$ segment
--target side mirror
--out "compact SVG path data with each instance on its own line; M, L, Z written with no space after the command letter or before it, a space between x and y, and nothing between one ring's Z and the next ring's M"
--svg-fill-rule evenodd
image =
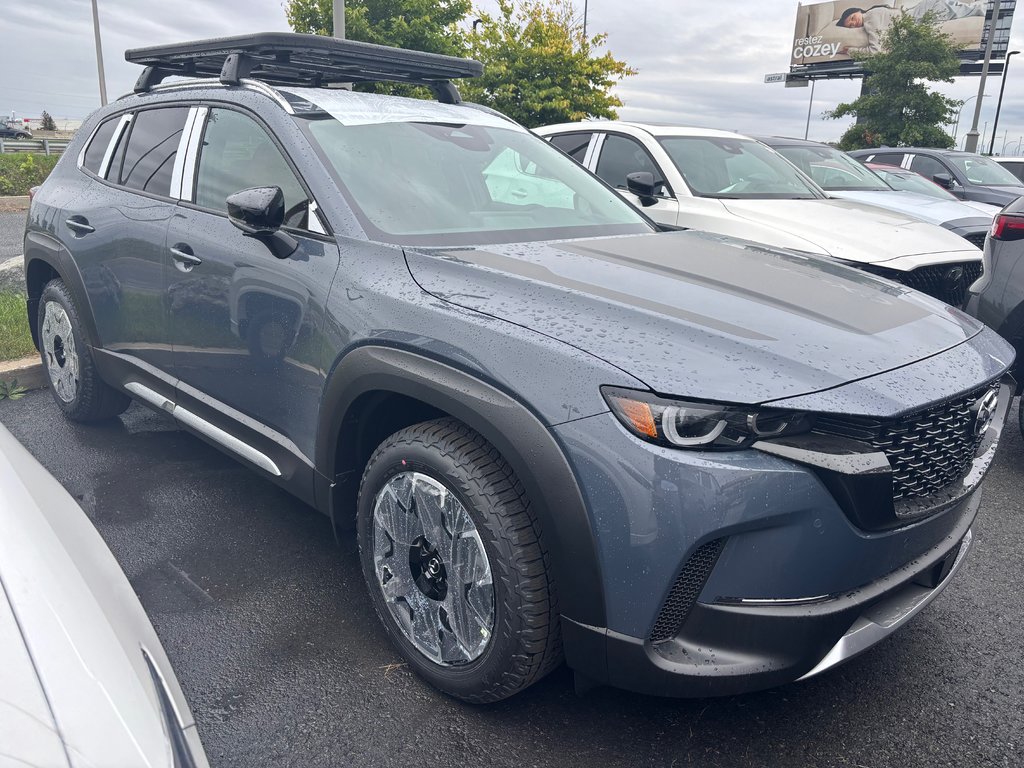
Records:
M941 173L933 175L932 180L940 186L948 190L954 186L954 182L951 176L945 173Z
M226 200L229 221L247 236L263 241L277 258L288 258L298 247L297 241L285 232L280 231L285 213L283 192L278 186L247 188L228 196Z
M647 206L653 205L657 199L655 194L657 183L653 174L645 171L627 174L626 179L628 191L640 198L642 205Z

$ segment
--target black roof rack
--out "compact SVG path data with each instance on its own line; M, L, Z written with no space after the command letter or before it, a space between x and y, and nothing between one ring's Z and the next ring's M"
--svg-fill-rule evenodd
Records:
M333 84L389 81L421 84L430 87L438 101L457 104L462 100L451 79L481 76L484 67L478 61L321 36L293 33L257 33L127 50L124 55L127 61L147 66L135 85L135 92L145 92L168 76L217 77L225 85L239 85L242 78L251 78L271 85L288 86L324 87Z

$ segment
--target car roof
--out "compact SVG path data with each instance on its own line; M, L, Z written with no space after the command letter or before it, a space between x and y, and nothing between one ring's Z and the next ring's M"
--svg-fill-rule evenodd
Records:
M831 145L821 142L813 141L804 139L778 136L768 136L754 135L753 138L771 147L788 146L824 146L832 148Z
M686 136L742 139L751 140L748 136L733 132L700 127L666 123L627 121L597 120L599 121L583 121L575 123L565 123L546 126L537 130L542 133L551 132L578 132L590 130L601 130L606 131L618 128L625 128L647 133L653 136Z

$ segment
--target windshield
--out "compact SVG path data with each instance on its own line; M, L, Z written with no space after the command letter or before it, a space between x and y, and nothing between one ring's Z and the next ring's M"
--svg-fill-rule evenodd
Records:
M819 199L823 194L779 155L758 142L748 139L682 136L662 136L659 141L680 172L693 194L700 197L727 199Z
M892 191L890 187L878 176L854 159L839 150L826 146L786 146L776 148L778 152L812 178L824 189L828 191Z
M981 156L961 155L951 155L946 157L962 171L970 183L985 186L1021 186L1022 182L1000 164Z
M564 154L521 128L425 122L376 122L348 125L332 118L323 117L301 121L369 236L385 242L431 246L482 244L649 233L653 226L619 196Z
M873 170L893 188L900 191L905 191L945 200L960 200L952 194L925 178L915 173L904 172L896 173L878 168Z

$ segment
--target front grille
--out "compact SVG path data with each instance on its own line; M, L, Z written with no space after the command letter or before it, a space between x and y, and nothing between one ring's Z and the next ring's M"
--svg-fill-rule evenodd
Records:
M964 306L968 297L968 288L982 275L983 267L981 261L970 261L925 266L908 272L902 272L882 267L870 266L865 267L868 271L898 282L959 308Z
M969 472L982 438L976 435L976 418L972 408L989 390L987 386L958 399L895 419L879 419L870 417L821 415L817 418L815 431L850 438L866 443L885 453L892 467L893 500L922 500L938 493L960 480Z
M650 640L656 643L666 640L674 636L690 613L720 554L725 541L725 538L713 540L699 547L684 565L661 609L650 635Z
M964 238L980 249L984 249L987 234L987 230L965 235L963 235Z

